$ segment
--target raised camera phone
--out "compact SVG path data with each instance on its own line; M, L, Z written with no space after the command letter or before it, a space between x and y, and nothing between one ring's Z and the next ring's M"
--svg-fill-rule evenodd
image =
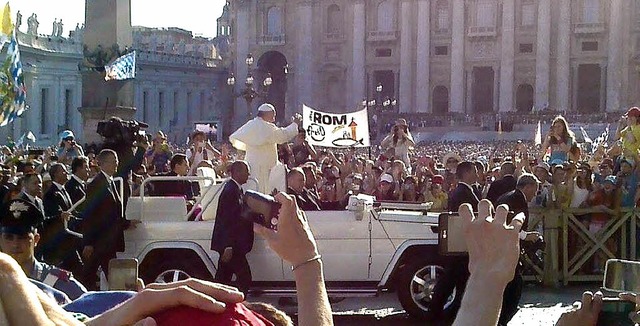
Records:
M463 255L467 254L468 251L463 229L462 218L456 213L450 212L448 213L443 213L439 215L439 226L438 245L440 254L450 256Z
M242 217L271 229L277 230L279 212L281 205L271 196L254 191L248 190L244 193L243 200L243 206L241 214Z
M612 292L631 292L638 293L640 290L640 262L616 259L609 259L606 264L603 285L603 289ZM616 297L605 297L602 309L599 315L597 325L611 325L615 326L622 325L634 325L634 322L629 319L629 313L633 312L635 308L635 303L631 302L623 301Z
M116 291L137 291L138 267L138 260L134 258L130 258L124 259L116 258L109 261L109 275L108 280L109 286L109 290Z

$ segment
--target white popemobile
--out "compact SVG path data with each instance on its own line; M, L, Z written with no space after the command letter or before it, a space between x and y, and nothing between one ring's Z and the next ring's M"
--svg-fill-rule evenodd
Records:
M433 231L438 224L438 213L428 213L431 204L374 203L372 196L351 196L347 210L341 211L307 211L306 215L323 259L324 272L327 289L330 296L374 296L383 291L397 291L399 300L407 312L418 318L426 313L432 289L443 270L442 265L443 258L438 253L438 233ZM188 221L188 217L195 212L187 212L184 198L139 196L130 198L126 212L127 219L139 219L143 222L135 229L125 232L126 250L120 257L137 258L139 262L139 275L146 282L169 282L192 277L213 281L219 253L209 250L217 205L217 198L224 182L200 173L201 177L151 177L144 182L169 178L199 180L203 195L199 199L202 206L201 221ZM294 278L290 266L271 251L264 240L256 235L253 249L247 256L252 271L253 281L252 292L264 295L295 296ZM205 169L204 174L212 175ZM448 303L453 302L453 295Z

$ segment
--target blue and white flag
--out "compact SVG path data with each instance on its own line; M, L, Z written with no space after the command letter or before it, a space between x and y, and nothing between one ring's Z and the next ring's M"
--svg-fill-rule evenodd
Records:
M13 121L23 113L26 108L26 89L18 44L14 29L7 51L7 57L0 72L0 126L5 126Z
M105 81L114 80L122 80L131 79L135 78L136 70L136 52L134 51L120 57L116 59L109 65L105 66Z
M600 145L606 147L608 142L610 125L608 123L603 133L593 141L592 152L595 153L595 152Z

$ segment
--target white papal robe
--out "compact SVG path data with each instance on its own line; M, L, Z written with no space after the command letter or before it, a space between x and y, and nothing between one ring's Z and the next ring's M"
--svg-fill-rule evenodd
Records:
M274 189L269 189L269 176L271 169L278 163L277 144L286 143L298 134L298 126L295 122L285 128L281 128L272 123L266 121L259 117L257 117L246 123L232 134L229 137L231 143L235 148L246 152L245 159L248 163L251 169L251 175L258 180L259 191L268 194Z

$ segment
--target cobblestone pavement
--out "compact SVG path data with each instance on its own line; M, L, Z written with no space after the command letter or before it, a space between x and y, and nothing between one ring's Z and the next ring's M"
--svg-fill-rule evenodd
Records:
M535 286L526 286L520 303L521 309L508 326L525 325L554 325L561 314L565 311L576 301L580 300L581 295L584 290L598 291L598 284L584 284L584 285L556 288L546 288ZM425 323L411 319L404 311L398 301L395 293L387 293L378 297L370 298L347 298L340 302L332 304L335 325L367 325L384 326L425 325ZM296 306L278 306L278 299L263 297L249 299L253 301L261 301L271 303L294 317L296 311Z

